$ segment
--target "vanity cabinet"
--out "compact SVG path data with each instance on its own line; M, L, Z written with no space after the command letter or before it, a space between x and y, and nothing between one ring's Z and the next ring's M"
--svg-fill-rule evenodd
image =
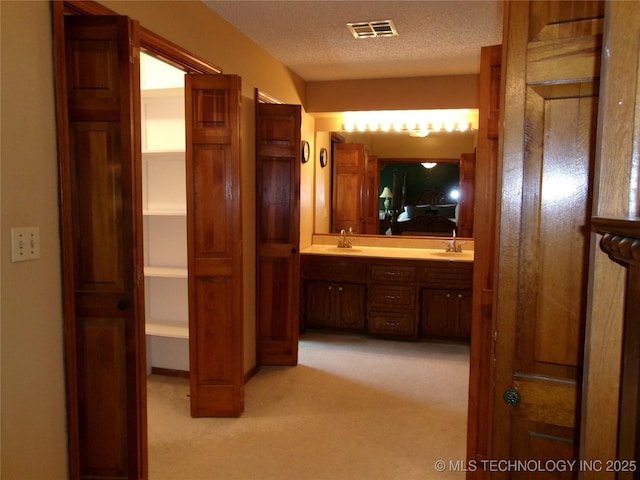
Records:
M467 291L455 290L423 289L422 294L421 316L419 332L421 337L448 337L469 338L471 329L470 321L471 303L471 293Z
M327 282L316 282L312 281L306 283L307 312L306 319L307 326L314 328L323 328L358 331L362 331L365 326L365 286L358 284Z
M422 266L421 271L421 303L418 335L423 338L435 337L460 338L470 338L471 326L471 308L472 264L457 262L447 262L446 267L432 263L428 266Z
M416 266L400 265L395 261L390 262L378 260L369 265L368 332L372 334L415 337L416 333L416 302L417 296L416 277Z
M470 338L471 320L471 291L473 264L469 262L453 262L443 261L319 255L303 255L301 256L302 276L301 328L328 329L335 331L356 332L393 338L422 339L435 337L465 339Z
M349 331L363 331L365 327L366 313L366 278L367 264L361 260L345 257L335 257L303 255L301 265L303 281L303 299L302 304L303 327Z

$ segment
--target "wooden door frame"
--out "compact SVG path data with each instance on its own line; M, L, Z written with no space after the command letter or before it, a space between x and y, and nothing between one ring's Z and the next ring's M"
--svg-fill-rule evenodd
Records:
M77 416L68 412L77 412L79 407L76 395L77 380L73 372L76 364L76 354L69 346L75 343L75 323L74 296L73 289L65 285L63 293L64 338L66 362L66 376L65 380L67 396L68 447L69 469L70 478L79 478L79 447L77 435L78 427ZM140 44L141 50L170 64L188 73L220 74L222 69L198 57L190 52L141 26L140 27ZM51 0L51 10L54 51L57 58L64 58L64 15L85 15L89 16L112 15L120 14L92 0L67 0L61 1ZM56 97L56 118L58 129L65 128L67 110L66 99L66 92L60 92ZM68 160L68 144L64 140L59 142L58 149L59 162ZM140 365L146 365L146 357L144 348L136 351L137 361ZM71 269L71 256L62 254L62 269ZM68 131L58 131L59 139L68 138ZM70 247L66 242L61 245L63 252ZM61 224L61 229L67 231L69 227ZM146 462L146 451L138 453L144 457ZM139 321L144 321L144 316L140 316ZM56 85L56 89L60 89L61 85Z

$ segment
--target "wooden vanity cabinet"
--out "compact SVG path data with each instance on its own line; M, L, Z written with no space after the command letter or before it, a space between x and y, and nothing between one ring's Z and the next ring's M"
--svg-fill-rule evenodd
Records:
M470 338L470 330L471 294L467 291L455 290L423 289L422 294L420 333L421 337L447 337Z
M368 332L375 335L411 337L415 338L416 334L417 306L417 287L416 283L417 277L416 267L408 264L400 264L396 261L376 260L369 265L368 316Z
M439 337L466 339L470 337L472 263L400 259L313 255L302 255L302 310L301 328L323 329L364 333L391 338L416 339Z
M303 283L302 316L302 327L361 332L365 330L366 307L366 278L367 264L361 259L342 257L301 255L301 267Z
M357 284L329 282L320 282L310 281L305 284L306 306L306 326L313 328L325 328L349 331L362 331L365 327L365 286Z
M471 263L449 262L444 266L432 262L421 268L421 303L418 333L420 338L439 337L469 339L471 331L471 292L473 267Z

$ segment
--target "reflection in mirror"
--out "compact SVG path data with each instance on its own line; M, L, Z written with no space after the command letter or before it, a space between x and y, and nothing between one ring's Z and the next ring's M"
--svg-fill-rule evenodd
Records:
M417 159L410 163L407 159L378 159L379 177L379 189L382 189L381 197L390 195L393 201L387 209L384 204L379 208L380 226L380 234L393 235L451 235L458 225L458 201L460 197L460 171L459 160Z
M315 234L328 233L355 225L354 230L361 234L385 235L393 232L389 228L390 210L395 211L400 220L411 220L415 213L432 215L455 222L458 236L472 237L473 207L473 166L475 157L476 135L475 131L431 134L425 139L389 132L319 133L317 139L325 141L330 154L328 168L319 171L316 180L316 204ZM336 199L336 166L335 149L338 144L362 144L367 153L368 163L376 168L367 172L367 193L353 186L349 196ZM350 218L348 227L336 225L335 205L338 200L344 205L358 204L358 197L372 207L375 225L365 218L359 225L354 218ZM436 222L440 220L423 219L403 225L397 224L396 234L405 235L419 233L426 226L416 225L425 220ZM446 220L440 227L444 236L451 236L451 226ZM386 186L394 194L401 193L388 198L389 207L385 208L386 197L382 195ZM406 180L404 202L401 195L405 176ZM434 167L427 169L421 163L436 163ZM457 190L460 195L457 199L449 196ZM411 209L408 213L404 207L418 207ZM395 171L396 186L392 185Z

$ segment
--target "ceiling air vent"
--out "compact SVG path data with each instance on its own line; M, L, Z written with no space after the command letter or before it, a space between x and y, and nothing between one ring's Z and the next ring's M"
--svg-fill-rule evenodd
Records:
M382 21L359 22L355 23L347 23L347 27L355 38L365 38L382 37L397 36L398 34L392 20L384 20Z

